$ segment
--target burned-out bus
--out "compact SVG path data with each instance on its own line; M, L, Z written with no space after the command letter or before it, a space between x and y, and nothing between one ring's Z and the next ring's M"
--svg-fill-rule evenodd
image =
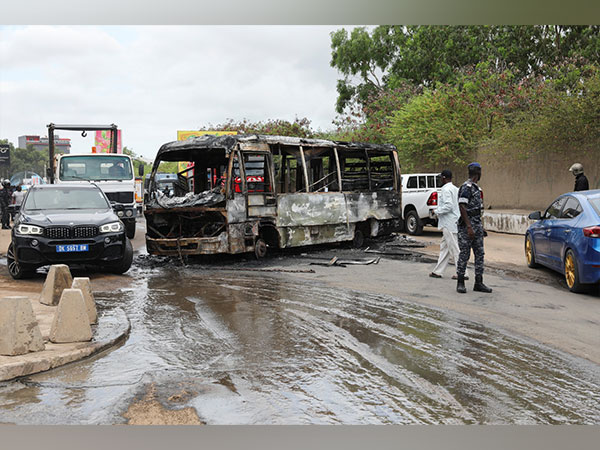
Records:
M277 136L253 135L235 135L219 136L205 135L162 145L156 157L144 201L144 212L147 223L146 241L148 253L155 255L189 255L254 252L258 258L265 256L268 248L284 248L352 240L355 246L361 246L365 238L386 234L401 227L401 179L397 151L394 146ZM170 195L160 190L156 177L161 165L169 162L183 162Z

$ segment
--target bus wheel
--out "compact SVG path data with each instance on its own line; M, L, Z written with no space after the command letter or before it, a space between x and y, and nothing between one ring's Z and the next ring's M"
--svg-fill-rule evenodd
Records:
M362 230L358 228L355 229L354 237L352 243L352 244L354 248L361 248L364 244L364 235Z
M266 256L267 252L267 246L266 242L261 238L258 238L255 243L254 250L254 252L256 259L262 259Z

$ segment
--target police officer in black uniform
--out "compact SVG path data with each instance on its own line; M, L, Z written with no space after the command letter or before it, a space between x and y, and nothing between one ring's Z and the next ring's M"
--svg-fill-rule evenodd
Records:
M589 190L589 183L587 178L584 174L584 170L583 165L579 163L574 163L569 170L570 170L576 178L575 184L574 191L580 191Z
M483 284L484 244L484 231L481 218L482 203L480 187L477 184L481 177L481 165L475 162L468 165L469 179L459 188L458 199L460 211L460 217L458 223L458 242L460 251L457 270L457 292L462 293L467 292L464 282L467 263L472 249L475 257L475 282L473 290L487 293L491 293L492 289Z

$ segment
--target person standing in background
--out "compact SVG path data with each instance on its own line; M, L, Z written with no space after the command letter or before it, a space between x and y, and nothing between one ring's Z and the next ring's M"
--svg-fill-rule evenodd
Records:
M2 184L2 190L0 190L0 203L1 221L2 229L10 229L10 223L9 206L12 201L12 193L10 187L10 182L6 180Z
M19 211L24 199L25 194L26 193L22 191L22 189L21 185L19 185L15 188L15 192L13 194L13 203L14 207L12 220L13 219L14 222L14 217Z
M574 191L580 191L589 190L589 183L587 178L584 174L584 170L583 165L579 163L574 163L569 170L576 177Z
M458 225L458 240L460 252L457 270L457 292L462 293L467 292L464 282L467 263L472 249L474 254L475 266L475 281L473 290L478 292L491 293L492 289L488 287L483 283L484 262L484 232L481 216L482 204L481 191L477 183L481 180L482 170L480 163L475 162L468 165L468 169L469 179L460 187L458 195L458 200L460 211L460 219Z
M441 172L441 176L442 186L437 207L435 211L438 218L438 229L442 230L442 239L440 243L440 253L437 264L429 276L433 278L441 278L448 264L450 257L452 257L454 264L458 265L459 251L457 234L458 232L457 223L460 216L458 201L458 189L452 182L453 175L451 171L446 169ZM457 275L453 275L452 279L457 279ZM468 279L466 272L465 279Z

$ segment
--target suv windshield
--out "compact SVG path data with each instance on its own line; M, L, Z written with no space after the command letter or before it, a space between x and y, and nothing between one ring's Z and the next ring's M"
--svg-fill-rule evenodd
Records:
M55 189L36 189L30 192L26 199L24 209L29 211L40 210L89 209L108 209L110 206L101 191L96 189L82 188L71 188L67 189L61 188Z
M61 158L60 163L59 174L60 180L65 181L90 180L94 181L105 180L131 180L133 177L131 165L129 158L122 156L107 156L86 155L82 156L66 156Z

